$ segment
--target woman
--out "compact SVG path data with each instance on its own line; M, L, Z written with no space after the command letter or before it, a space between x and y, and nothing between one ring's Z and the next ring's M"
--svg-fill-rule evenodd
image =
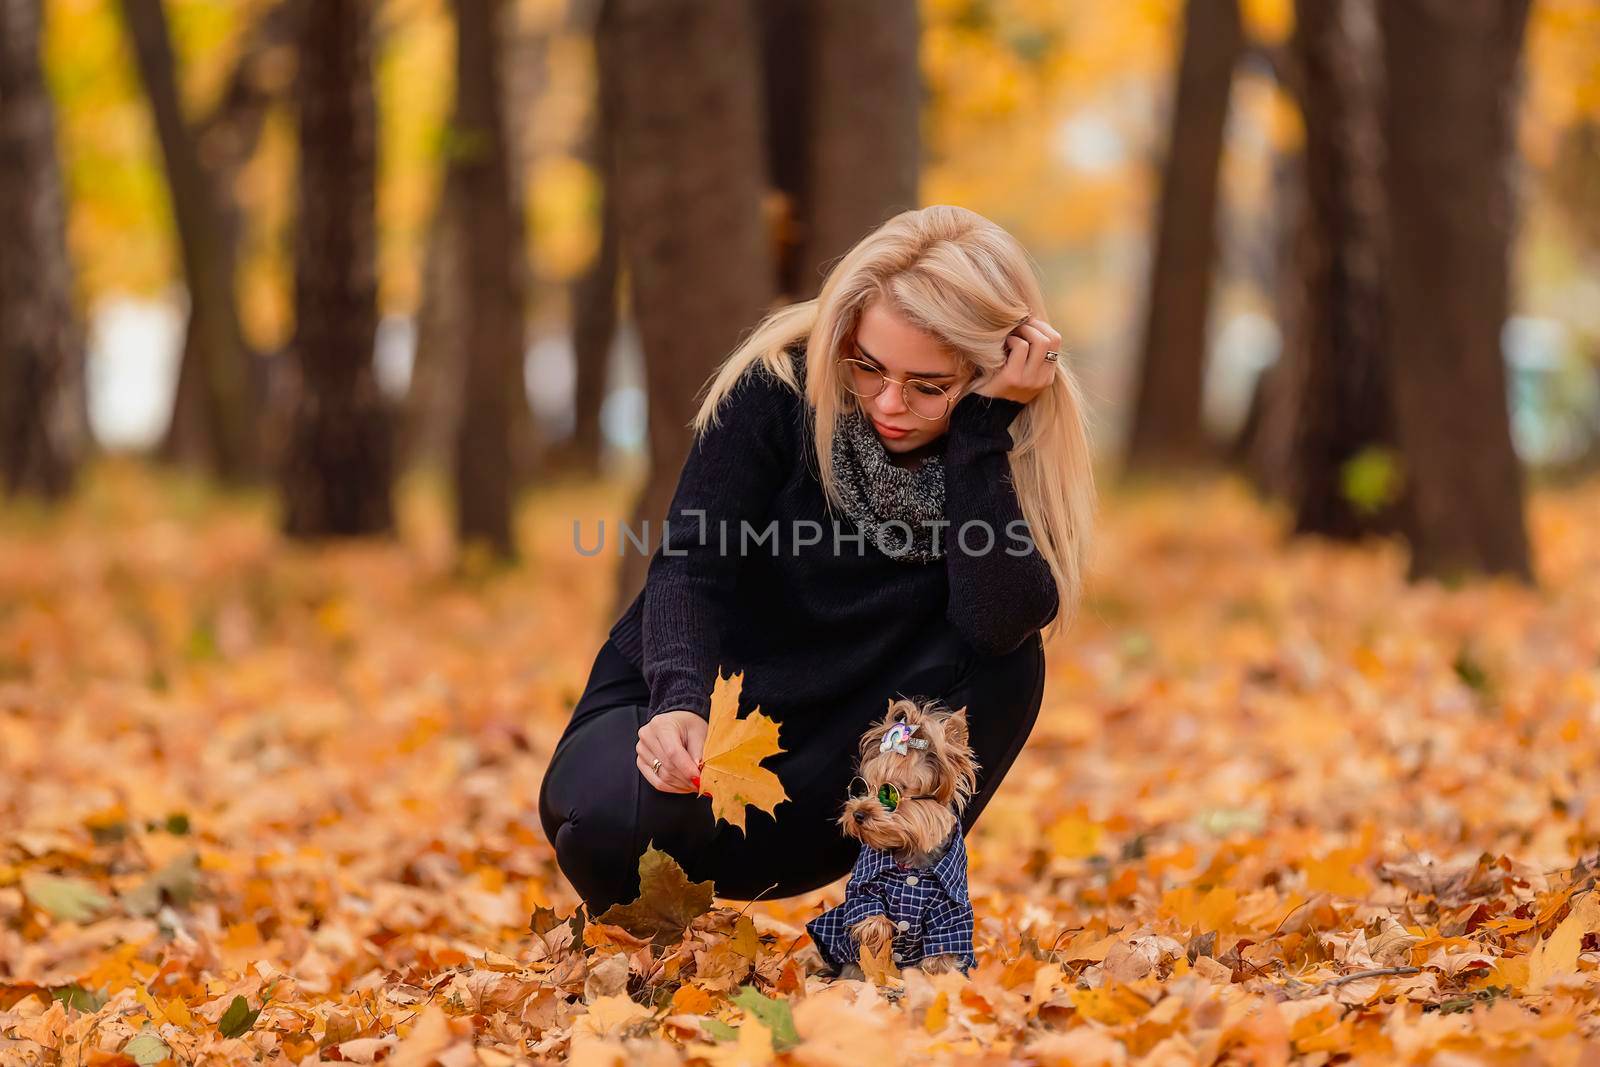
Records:
M594 913L638 895L638 859L650 844L671 854L693 880L712 879L719 897L793 896L826 885L848 872L859 848L834 823L849 787L859 737L895 695L935 697L968 710L971 740L981 766L977 792L963 813L963 834L971 829L1026 741L1040 709L1044 684L1043 627L1063 628L1078 603L1095 499L1082 402L1074 375L1059 360L1061 337L1038 313L1043 297L1027 253L1001 228L965 208L937 205L898 214L857 244L832 270L817 298L771 313L720 367L694 421L695 436L643 588L608 634L546 774L540 794L540 818L563 871ZM788 797L772 814L748 808L745 831L715 819L698 783L712 689L719 672L743 674L739 713L756 707L779 722L782 753L763 762L779 776Z

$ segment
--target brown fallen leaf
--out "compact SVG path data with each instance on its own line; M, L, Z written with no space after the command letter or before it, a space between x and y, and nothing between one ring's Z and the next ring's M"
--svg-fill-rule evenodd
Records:
M595 919L599 923L616 925L639 937L647 938L662 947L677 942L692 920L711 909L714 889L712 880L690 882L678 862L669 854L655 847L651 842L639 861L640 890L638 898L627 904L614 904Z

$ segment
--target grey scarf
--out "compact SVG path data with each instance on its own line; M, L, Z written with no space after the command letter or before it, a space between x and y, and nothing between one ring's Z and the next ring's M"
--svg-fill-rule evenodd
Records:
M903 562L926 563L943 558L943 541L947 532L926 523L944 520L945 488L943 457L938 454L929 455L915 470L895 465L865 415L854 405L849 405L838 419L832 444L832 459L838 488L846 513L868 539L889 557Z

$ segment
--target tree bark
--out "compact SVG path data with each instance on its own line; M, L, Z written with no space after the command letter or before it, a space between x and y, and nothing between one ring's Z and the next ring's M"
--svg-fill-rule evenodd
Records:
M1171 111L1169 149L1163 166L1155 245L1150 269L1141 371L1127 453L1130 469L1193 464L1211 458L1202 423L1203 378L1217 241L1217 211L1220 164L1233 72L1244 45L1237 0L1189 0L1185 11L1183 40Z
M916 0L875 0L870 5L847 0L816 0L810 11L812 46L809 94L809 126L803 143L809 150L809 180L797 296L801 300L815 296L830 265L887 218L918 205L922 87L919 64L920 27Z
M763 78L768 183L782 198L774 236L776 284L785 303L815 296L822 278L809 276L812 265L805 261L814 215L812 169L815 156L811 143L816 43L814 25L821 11L809 0L760 0L755 4Z
M225 480L240 482L257 473L256 402L249 392L248 361L236 301L234 248L224 231L223 215L215 199L215 186L202 165L197 140L183 112L167 18L161 0L122 0L121 9L156 127L168 181L168 189L189 298L189 321L183 359L196 360L214 472Z
M645 354L651 471L629 523L637 530L648 520L651 545L655 545L690 442L689 424L708 376L771 306L774 284L762 216L764 168L758 97L749 91L758 78L752 16L745 0L606 0L597 37L601 84L614 117L617 219L632 280L635 311ZM640 589L649 559L643 552L625 552L617 588L618 614Z
M1399 497L1373 485L1377 499L1367 499L1349 481L1353 464L1366 459L1376 475L1394 445L1380 244L1384 216L1380 181L1381 141L1378 126L1377 39L1371 0L1297 0L1293 47L1297 55L1306 135L1298 278L1303 318L1291 335L1304 368L1296 401L1294 456L1289 487L1296 532L1350 539L1394 529Z
M1408 522L1412 577L1454 578L1472 572L1505 573L1532 580L1522 498L1522 473L1511 439L1501 333L1509 308L1509 247L1513 225L1508 169L1513 161L1515 83L1530 0L1458 0L1447 5L1424 0L1384 0L1379 6L1388 83L1383 114L1386 156L1384 182L1389 212L1387 289L1395 407L1403 469L1411 494Z
M214 109L193 126L198 158L210 188L224 252L237 271L238 250L243 228L243 208L235 191L238 175L254 154L270 108L286 95L292 78L295 31L306 0L280 0L252 24ZM182 351L171 419L157 454L166 462L215 471L220 470L210 430L216 419L211 390L205 388L198 319L191 315ZM265 445L269 361L250 346L240 329L241 348L251 422L248 431L260 468L270 465ZM229 289L237 308L237 289Z
M296 360L300 376L283 467L284 531L295 538L391 532L392 445L388 411L376 384L373 366L377 308L375 217L376 121L372 79L372 0L317 0L303 23L295 90L300 122L299 211L295 252Z
M514 404L522 403L522 358L524 349L523 222L513 203L503 101L498 25L503 9L500 0L455 0L458 35L456 149L450 165L458 170L465 254L466 309L466 356L463 417L459 421L455 455L456 523L460 543L483 542L504 559L513 556L511 422Z
M465 271L458 168L447 166L425 241L421 299L417 314L417 337L409 387L404 405L402 445L405 466L454 470L454 435L461 415L466 351L464 342L466 293L459 281Z
M596 257L572 288L575 377L573 430L565 448L565 465L582 474L595 475L600 472L603 447L601 416L609 378L609 358L617 327L620 268L620 241L613 184L617 180L612 159L614 118L606 112L604 95L597 98L595 121L585 141L585 154L599 179L600 194L599 213L600 240Z
M59 498L70 491L86 435L82 394L85 341L74 303L72 270L67 248L65 198L55 139L54 107L42 74L39 53L42 22L40 0L0 0L0 477L7 493Z

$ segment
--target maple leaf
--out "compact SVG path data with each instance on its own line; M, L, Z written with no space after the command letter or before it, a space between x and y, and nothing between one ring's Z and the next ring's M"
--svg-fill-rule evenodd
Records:
M863 944L859 948L858 962L863 974L877 986L896 984L901 978L900 972L892 960L892 941L884 940L876 953Z
M1528 959L1528 991L1539 992L1545 989L1555 975L1577 971L1578 958L1585 935L1600 929L1600 891L1590 891L1577 898L1569 913L1546 940L1536 943Z
M789 799L778 776L772 771L759 766L761 760L785 751L779 744L779 724L756 710L742 718L738 716L738 697L743 678L741 672L726 678L718 676L712 695L708 730L703 749L703 764L699 793L710 795L714 817L729 822L745 832L746 805L753 805L772 815L777 803Z
M566 924L572 932L571 944L582 944L585 921L585 907L581 903L566 920L560 919L552 908L544 907L536 907L530 918L529 930L542 937L560 925Z
M760 1067L773 1061L775 1056L771 1031L759 1021L752 1019L746 1021L738 1030L733 1042L716 1044L695 1043L688 1046L687 1051L694 1057L704 1059L714 1067Z
M691 883L678 862L668 853L655 847L652 840L639 861L640 887L639 897L627 904L613 904L595 920L600 923L616 925L637 936L649 938L659 946L675 944L693 919L711 909L715 886L710 879Z
M765 996L754 985L743 985L737 996L730 998L731 1002L738 1005L768 1028L771 1034L773 1047L780 1052L798 1043L799 1038L795 1028L789 1001Z

